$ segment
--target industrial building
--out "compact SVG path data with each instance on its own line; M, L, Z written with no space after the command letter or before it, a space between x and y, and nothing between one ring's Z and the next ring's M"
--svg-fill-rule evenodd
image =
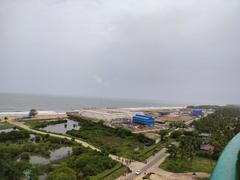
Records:
M135 114L137 115L133 116L133 123L142 124L140 125L150 126L154 125L155 121L153 117L145 115Z
M205 115L204 114L202 110L203 109L192 109L191 114L193 116L197 116L195 117L201 116Z
M97 122L99 121L103 121L105 125L116 125L126 123L131 123L132 119L132 118L135 114L134 112L126 111L128 110L118 109L83 109L78 112L74 114L77 115L84 117L89 118Z

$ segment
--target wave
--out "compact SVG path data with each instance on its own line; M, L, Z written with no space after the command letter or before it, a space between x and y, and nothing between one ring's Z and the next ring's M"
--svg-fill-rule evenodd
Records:
M16 112L0 112L0 116L27 116L29 113L29 111L20 111ZM38 111L38 115L55 115L66 114L66 112L49 111Z

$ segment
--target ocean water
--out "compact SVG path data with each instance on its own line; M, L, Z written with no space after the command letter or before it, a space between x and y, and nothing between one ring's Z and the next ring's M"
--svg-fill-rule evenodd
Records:
M78 97L57 96L39 95L34 95L12 94L0 94L0 113L9 112L19 112L28 111L33 108L34 108L40 111L46 111L45 113L52 111L57 112L63 112L75 110L78 110L82 108L124 108L145 107L156 107L175 106L180 104L174 104L155 101L147 100L120 99L108 98L100 98Z

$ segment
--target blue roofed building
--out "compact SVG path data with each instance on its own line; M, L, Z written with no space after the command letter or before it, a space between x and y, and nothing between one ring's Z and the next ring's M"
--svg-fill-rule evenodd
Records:
M155 119L151 116L136 114L137 115L133 116L133 123L142 124L140 125L150 126L154 125L155 121Z
M201 116L205 115L204 114L202 109L192 109L191 114L193 116L197 116L195 117Z

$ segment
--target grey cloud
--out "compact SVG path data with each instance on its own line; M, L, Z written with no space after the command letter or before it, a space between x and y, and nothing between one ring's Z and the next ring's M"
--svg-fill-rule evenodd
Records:
M0 79L1 83L0 92L13 92L36 93L110 97L135 98L166 100L178 102L213 103L240 103L240 84L238 83L240 75L240 50L240 26L238 22L240 15L240 2L236 0L201 1L193 0L174 1L163 0L123 1L109 0L105 1L95 0L64 0L60 1L39 0L35 1L29 0L1 0L0 5L0 20L1 24L0 35Z

